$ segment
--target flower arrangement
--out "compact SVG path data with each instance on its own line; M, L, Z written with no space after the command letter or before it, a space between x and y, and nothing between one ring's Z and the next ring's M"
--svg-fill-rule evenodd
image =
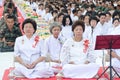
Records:
M39 36L36 36L34 40L33 46L32 46L34 49L39 41Z
M86 53L88 49L89 45L89 40L86 39L86 41L85 39L83 44L84 46L83 52Z

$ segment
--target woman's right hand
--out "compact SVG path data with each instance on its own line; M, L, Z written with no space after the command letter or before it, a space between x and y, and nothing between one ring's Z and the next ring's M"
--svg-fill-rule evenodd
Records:
M31 68L30 64L28 64L22 63L22 66L23 64L26 68L30 69Z
M85 61L84 65L85 64L89 64L90 62L89 61Z
M69 64L76 64L72 61L70 61Z

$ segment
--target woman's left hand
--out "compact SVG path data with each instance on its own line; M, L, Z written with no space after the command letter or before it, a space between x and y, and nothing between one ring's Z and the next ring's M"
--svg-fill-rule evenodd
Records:
M30 69L33 69L36 65L38 63L34 62L30 65Z
M13 46L14 44L14 42L7 42L5 43L9 46Z
M85 61L85 64L91 63L89 61Z
M61 63L61 61L59 60L52 60L52 61L57 63Z

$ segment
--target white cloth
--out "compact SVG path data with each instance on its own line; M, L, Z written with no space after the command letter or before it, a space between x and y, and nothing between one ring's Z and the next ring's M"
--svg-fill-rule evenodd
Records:
M40 56L44 56L45 58L46 54L43 53L43 40L39 40L39 41L34 48L33 45L35 42L35 36L37 35L33 35L32 38L28 39L24 34L24 36L18 37L15 42L14 52L15 56L20 56L24 62L24 63L29 64L30 64L40 57ZM22 65L18 63L15 64L15 68L14 73L17 74L21 74L28 78L41 78L53 76L53 73L49 66L45 66L45 62L43 61L41 62L39 62L33 69L29 69Z
M63 46L61 51L61 55L60 58L63 66L63 70L62 70L65 77L70 78L91 78L95 76L97 74L99 67L98 65L94 63L84 64L88 59L88 54L83 52L84 47L83 43L84 45L84 40L83 40L79 42L75 42L72 38L68 40L67 40ZM68 64L70 61L71 63L71 61L75 63L76 64Z

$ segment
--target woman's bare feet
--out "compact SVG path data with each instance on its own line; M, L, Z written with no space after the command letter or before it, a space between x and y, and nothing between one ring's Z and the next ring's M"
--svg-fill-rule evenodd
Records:
M59 72L56 76L57 80L62 80L63 76L62 72Z

